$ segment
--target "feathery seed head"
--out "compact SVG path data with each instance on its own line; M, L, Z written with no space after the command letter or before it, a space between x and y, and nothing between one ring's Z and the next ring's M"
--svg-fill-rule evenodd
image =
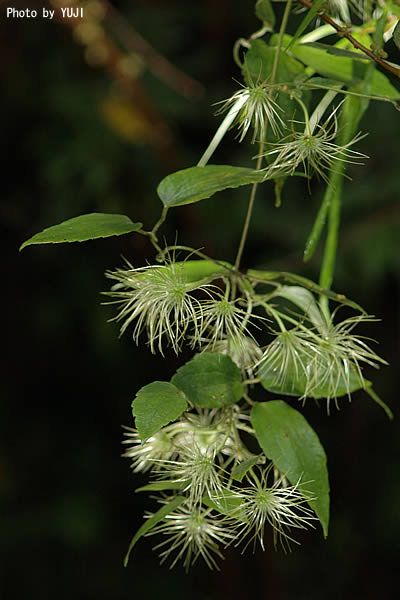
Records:
M291 528L302 529L313 526L312 521L317 519L311 509L306 506L312 498L307 496L299 487L300 480L295 486L282 486L286 479L283 475L274 481L273 486L268 486L268 477L271 471L271 465L262 472L260 479L254 475L248 487L235 490L237 495L242 501L237 513L240 518L240 522L238 526L240 541L250 535L245 550L252 540L255 546L257 539L264 551L264 539L265 527L267 523L272 526L274 546L276 547L278 539L283 548L288 547L291 540L297 543L289 534Z
M162 478L166 477L171 481L178 483L182 483L183 491L189 492L190 504L194 506L200 506L204 495L212 497L221 489L222 485L221 479L218 468L216 464L216 449L214 445L206 447L201 447L197 442L193 435L192 444L178 447L179 456L176 460L166 461L162 461L162 470L160 474Z
M173 458L175 452L173 443L170 437L162 430L149 438L143 444L136 429L126 427L127 431L124 435L128 438L123 440L123 444L129 444L130 446L122 456L132 459L132 468L134 472L145 472L153 468L156 460Z
M162 534L169 537L153 549L167 548L160 553L161 563L174 555L170 568L174 567L179 560L183 560L183 565L187 572L189 568L201 555L209 569L218 568L215 557L224 559L219 549L218 543L226 544L233 539L234 534L224 521L213 515L210 509L205 509L184 504L176 509L172 514L166 516L162 522L151 530L147 535Z
M156 347L163 355L163 340L167 339L174 351L178 353L189 326L193 326L195 337L198 330L199 312L200 303L190 292L196 289L208 290L209 284L198 286L187 283L181 266L174 263L170 263L163 265L153 265L141 268L119 269L113 272L107 272L106 276L117 281L112 290L106 294L117 299L110 303L119 304L122 308L115 319L123 322L121 329L121 335L132 322L136 322L133 332L133 338L137 344L140 335L145 328L147 332L151 352L155 353Z
M327 172L334 166L335 162L343 162L355 164L361 164L360 159L368 157L362 153L352 150L351 146L364 137L359 133L347 143L341 146L333 142L337 135L336 108L323 125L316 124L315 131L311 131L308 122L304 123L305 127L303 132L294 131L278 143L274 144L275 148L265 153L265 157L275 157L275 161L265 168L265 178L274 178L285 175L293 175L298 166L303 166L305 175L309 178L315 173L328 183Z
M214 352L228 355L239 368L247 373L248 377L253 377L253 369L259 362L263 355L262 351L255 341L251 337L241 334L234 337L226 337L214 343L210 344L204 348L204 352Z
M208 351L215 351L216 344L230 342L234 340L237 343L243 343L244 347L246 344L245 340L250 334L247 327L249 322L252 308L250 301L246 310L241 309L235 300L231 301L222 296L221 297L203 301L201 305L201 320L198 331L198 338L194 337L192 345L205 343Z
M233 111L237 113L233 123L237 125L239 129L239 141L242 142L249 129L253 127L252 143L264 137L267 125L270 127L275 136L281 135L281 128L285 127L284 123L279 113L282 110L273 98L273 88L265 82L259 82L255 83L250 81L248 85L243 87L232 95L228 100L224 101L223 105L219 112Z
M317 398L327 398L328 406L330 399L336 400L338 396L349 395L363 385L362 363L375 367L387 363L374 352L361 337L351 332L358 323L374 321L374 318L366 315L360 315L346 319L334 326L333 316L323 332L318 332L301 324L296 328L278 333L275 339L266 349L262 358L258 364L258 375L270 389L277 392L281 389L285 393L297 395L304 400L308 397Z

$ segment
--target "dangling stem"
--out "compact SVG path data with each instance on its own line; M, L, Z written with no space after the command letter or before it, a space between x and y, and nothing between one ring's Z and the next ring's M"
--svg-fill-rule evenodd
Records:
M300 106L302 109L304 116L305 122L304 120L305 126L305 130L304 130L306 135L310 136L312 135L312 131L310 128L310 119L307 108L304 103L301 99L295 96L294 97L294 98Z
M258 183L254 183L252 186L249 201L248 207L244 224L240 241L237 253L234 267L236 272L239 268L245 244L247 237L248 231L253 209ZM264 134L260 140L259 147L259 154L256 166L256 170L260 170L262 163L263 159L262 152L264 144Z
M285 33L292 4L292 0L288 0L286 4L285 10L282 19L279 35L278 43L275 56L271 74L270 84L273 85L275 82L278 70L281 50L283 41L283 37Z
M165 222L168 211L168 207L166 207L164 206L162 210L161 216L154 226L151 232L154 237L157 238L156 234L160 226Z
M159 219L156 223L151 231L141 230L137 232L149 237L151 243L158 253L162 253L162 250L158 243L158 238L156 234L160 226L165 222L168 210L168 207L163 207L161 215Z
M247 236L255 199L258 183L254 183L251 190L247 212L237 253L235 263L235 270L239 269L240 264ZM292 0L288 0L282 20L279 35L278 43L274 59L269 85L274 86L277 75L279 66L280 55L282 47L284 33L285 33L289 15L291 10ZM261 169L263 159L262 152L267 129L266 126L259 144L259 155L257 160L256 171Z

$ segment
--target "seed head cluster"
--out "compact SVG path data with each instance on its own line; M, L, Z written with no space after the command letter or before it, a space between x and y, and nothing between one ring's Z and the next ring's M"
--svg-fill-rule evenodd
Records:
M141 535L158 536L163 540L154 547L160 552L161 562L168 561L172 569L180 560L187 571L200 557L210 569L218 568L217 560L223 558L222 549L229 545L267 549L272 538L272 546L288 550L297 531L312 528L319 515L315 481L304 481L303 474L284 473L263 453L264 441L253 418L254 401L250 397L254 385L260 383L267 391L283 396L293 396L302 401L325 398L328 404L367 385L362 369L387 364L370 347L369 340L353 330L376 320L362 312L339 321L337 308L331 313L322 300L335 299L339 308L346 299L321 288L309 287L305 278L289 279L294 285L280 284L291 274L260 271L239 272L240 245L235 267L215 260L215 272L202 269L202 260L175 262L175 251L185 247L173 246L174 258L159 264L135 268L130 263L105 275L114 282L107 296L119 309L113 320L121 322L121 335L130 328L136 345L144 336L152 353L165 353L168 348L179 355L185 343L192 351L218 354L221 362L230 356L234 382L226 372L211 369L200 376L189 369L180 380L183 389L176 389L177 398L188 407L180 413L172 400L172 409L156 406L150 418L165 425L146 439L141 439L140 429L126 428L123 455L130 460L133 471L147 473L152 481L142 489L160 494L154 498L162 508L147 514ZM310 117L304 98L295 86L268 81L255 81L247 74L247 83L224 102L221 111L228 113L199 164L203 166L231 125L237 127L240 143L251 132L250 141L259 143L258 168L263 171L264 180L276 180L299 174L308 179L315 175L329 184L333 172L345 172L345 163L359 164L366 156L352 148L363 136L358 134L342 143L338 121L339 106L333 109L325 122L320 121L337 90L329 90ZM343 22L349 21L351 9L363 13L364 3L330 0L324 8ZM285 114L277 101L284 94L303 113L304 121L294 121L296 114ZM206 388L200 401L192 391L193 386ZM146 232L154 240L154 231ZM168 255L169 247L160 257Z

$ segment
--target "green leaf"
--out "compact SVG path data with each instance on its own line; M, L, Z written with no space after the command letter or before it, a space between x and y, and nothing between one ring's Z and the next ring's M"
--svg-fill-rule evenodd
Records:
M231 477L237 481L241 482L246 474L252 467L261 462L260 458L263 456L258 455L256 456L252 456L238 464L233 468L231 473ZM265 456L264 459L265 462Z
M270 27L270 31L273 31L275 23L275 14L271 4L271 0L257 0L255 7L255 13L258 18L263 21L264 25L268 25Z
M333 88L339 91L343 88L343 82L335 79L331 79L324 77L314 76L307 80L307 85L312 85L316 87L320 87L323 89L331 89Z
M396 46L400 49L400 21L398 21L393 31L393 40Z
M203 167L193 167L175 172L164 178L160 183L157 189L158 195L165 207L173 207L180 206L196 202L211 197L216 193L228 188L235 188L241 186L264 181L265 174L257 170L247 168L224 165L207 165Z
M370 97L372 100L385 101L393 103L398 96L399 92L393 87L385 76L381 77L371 74L371 81L368 86L368 90L364 92L366 97ZM312 77L306 81L307 87L314 87L318 89L335 89L340 93L347 94L343 89L344 83L336 80L322 77ZM362 95L363 92L355 86L354 90L350 89L348 93L350 96L352 92L355 92ZM371 88L372 84L375 91L371 93ZM362 81L361 83L356 84L358 85L362 85ZM386 93L378 93L381 91ZM306 260L312 257L310 256Z
M275 42L278 42L279 35L272 35L269 46L262 39L257 39L252 41L250 49L247 51L243 68L243 74L247 82L250 77L252 81L264 81L268 82L272 70L276 52L276 47ZM295 80L304 74L304 68L301 63L287 53L282 52L280 57L276 83L287 83Z
M159 431L162 427L175 420L187 409L187 402L184 393L175 387L172 383L156 381L141 388L132 403L132 410L133 414L136 418L136 427L142 440L145 440Z
M163 265L158 265L154 268L167 273L173 268L181 283L190 285L194 289L201 285L227 275L234 267L226 261L219 261L215 262L211 260L185 260L183 261L173 262L169 263L168 261ZM138 275L138 280L146 278L144 273Z
M400 99L400 91L395 88L390 82L387 76L383 73L377 70L374 70L371 80L368 93L374 96L382 96L389 99L396 100Z
M177 490L185 488L185 483L174 481L155 481L136 489L135 492L159 491L172 490Z
M310 10L308 10L305 16L298 27L292 39L286 49L289 49L293 43L297 42L296 41L311 22L317 14L317 13L321 6L326 0L316 0L313 4Z
M301 413L291 407L283 401L278 400L261 403L257 403L253 408L251 414L251 422L256 434L257 439L265 454L288 479L294 485L301 481L300 489L305 490L312 495L313 499L308 502L317 515L321 523L325 538L328 534L329 516L329 486L326 455L317 435Z
M319 309L312 293L300 286L286 286L282 285L275 290L271 297L281 297L288 300L300 308L319 331L324 331L327 325L326 320Z
M311 280L302 276L290 272L266 271L255 269L249 269L247 274L250 278L268 283L270 281L278 279L282 279L292 283L297 283L313 292L327 297L335 301L352 308L365 314L364 309L359 305L353 301L348 299L345 295L337 293L322 287Z
M181 496L177 496L167 504L163 506L151 517L145 521L133 537L131 541L126 555L124 559L124 566L126 567L128 563L130 554L137 541L168 515L171 513L185 501L185 497Z
M100 213L91 213L73 218L51 227L45 229L27 240L21 245L20 250L29 245L40 244L89 241L87 240L102 238L134 232L141 229L143 223L133 223L129 217L123 215Z
M309 47L318 48L326 53L341 57L342 57L371 62L371 59L360 50L350 50L346 48L342 48L338 45L334 46L318 42L310 42L304 45ZM339 44L343 40L340 40Z
M180 267L186 283L201 283L205 280L212 280L227 274L227 272L233 268L231 264L225 261L219 261L216 263L210 260L188 260L175 263L175 265Z
M360 389L365 387L365 382L356 370L352 370L346 375L334 364L323 362L319 363L316 356L317 367L304 350L303 357L298 349L295 357L291 356L286 360L284 372L280 377L268 362L260 366L258 374L262 386L268 391L273 393L299 397L300 398L307 394L307 397L312 399L337 398L348 395ZM319 373L329 371L329 376L317 385L308 386L310 381L318 381L315 370ZM301 359L303 367L298 364Z
M239 507L243 504L243 500L231 490L226 488L221 488L213 495L212 499L208 496L203 497L203 503L208 507L213 509L222 514L229 515L233 513L238 520L246 520L241 518Z
M328 53L320 48L310 44L295 44L291 49L292 54L318 73L326 77L335 79L347 83L352 83L353 79L352 59L343 57L338 57Z
M373 383L365 379L365 390L367 393L373 400L375 402L384 410L387 416L390 420L393 420L394 416L391 410L387 405L376 393L373 389L372 384Z
M321 45L312 44L296 44L292 46L291 53L305 64L321 75L328 78L341 81L349 85L354 85L361 81L354 77L353 61L360 63L363 59L362 55L351 58L344 56L336 56L332 54L333 51L331 46L327 46L330 50L329 54L326 49L321 49ZM390 82L386 75L376 70L372 75L369 90L370 95L382 96L393 100L400 99L400 92ZM343 53L340 49L336 50Z
M183 391L191 403L202 408L219 408L233 404L237 402L242 398L244 390L241 380L241 375L240 370L228 356L216 353L203 353L196 356L178 370L171 380L176 387Z

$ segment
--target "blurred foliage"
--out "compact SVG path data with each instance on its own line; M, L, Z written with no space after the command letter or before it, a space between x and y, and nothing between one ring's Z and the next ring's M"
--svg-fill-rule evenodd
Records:
M129 463L120 459L121 424L131 425L130 403L137 389L155 378L166 379L187 358L162 360L134 346L128 335L119 341L117 325L105 322L114 315L110 307L101 306L99 292L108 288L103 271L121 264L121 254L140 267L153 255L146 239L134 235L69 246L30 248L18 255L20 242L45 227L87 211L121 212L150 226L158 217L161 206L154 189L166 173L196 164L219 122L212 104L231 95L241 74L230 57L234 40L258 28L251 2L162 0L121 1L112 3L121 16L171 64L201 83L190 99L151 73L140 53L133 53L134 68L112 25L106 25L106 39L122 62L125 80L83 45L70 22L1 18L1 77L3 82L1 222L6 259L3 263L5 345L0 446L0 496L3 514L0 563L1 599L8 600L36 595L42 599L89 598L123 600L137 596L205 599L273 596L277 599L375 598L394 590L400 529L398 477L399 431L362 392L330 416L310 402L303 410L327 449L333 493L331 532L326 543L319 532L307 534L289 556L269 551L245 558L230 551L220 574L208 574L200 564L189 576L159 566L150 541L144 541L124 571L122 558L144 508L140 495L134 495ZM396 410L400 272L399 232L400 228L398 149L400 117L391 106L374 104L360 126L370 133L357 148L371 157L364 166L349 169L353 181L346 186L343 223L335 289L351 297L384 321L365 333L380 339L380 352L393 366L370 374L380 395ZM305 267L301 253L323 192L316 182L310 195L303 181L284 187L282 208L274 208L273 188L261 187L245 257L246 266L291 270L317 278L320 253ZM194 245L219 258L233 259L246 207L246 195L241 189L225 192L200 204L174 209L163 232L167 240ZM233 132L218 150L215 162L252 166L252 148L236 144ZM34 3L14 2L20 8Z

